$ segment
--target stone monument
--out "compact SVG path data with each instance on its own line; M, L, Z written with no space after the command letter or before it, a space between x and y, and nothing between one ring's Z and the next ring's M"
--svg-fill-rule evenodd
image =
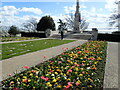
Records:
M77 0L76 5L76 9L75 14L74 18L75 16L74 21L74 28L73 32L80 32L80 28L81 20L81 16L79 10L79 0Z
M118 3L118 15L120 15L120 0ZM120 32L120 17L118 16L119 17L118 20L118 29Z
M67 32L64 36L64 38L73 39L79 39L90 40L92 36L93 35L89 33L85 33L85 31L83 34L83 31L80 26L81 24L81 15L79 11L80 6L79 5L79 0L77 0L76 5L76 9L74 19L74 27L73 31L71 31ZM52 38L60 38L60 35L56 34L55 36L55 34L50 37ZM94 35L97 33L92 34ZM93 32L94 32L94 31L93 30Z

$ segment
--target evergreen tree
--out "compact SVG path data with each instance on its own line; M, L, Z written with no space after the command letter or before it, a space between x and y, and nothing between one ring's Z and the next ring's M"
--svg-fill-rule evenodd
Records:
M11 36L12 35L17 36L15 35L20 33L17 27L15 26L11 26L8 32Z
M49 16L46 16L42 17L37 25L37 31L46 31L48 29L55 30L55 24L53 19L51 19L53 18Z

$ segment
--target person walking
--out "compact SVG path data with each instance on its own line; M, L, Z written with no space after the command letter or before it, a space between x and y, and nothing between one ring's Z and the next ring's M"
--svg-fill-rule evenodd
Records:
M64 33L62 29L60 33L61 33L61 39L62 41L64 37Z

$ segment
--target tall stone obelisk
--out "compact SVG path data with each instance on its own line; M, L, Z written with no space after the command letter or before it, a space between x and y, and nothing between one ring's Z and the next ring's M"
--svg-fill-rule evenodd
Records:
M118 15L120 15L120 1L118 1ZM118 16L119 17L118 20L118 29L120 32L120 17Z
M80 29L81 17L79 10L79 0L77 0L76 4L76 8L74 21L74 32L80 32Z

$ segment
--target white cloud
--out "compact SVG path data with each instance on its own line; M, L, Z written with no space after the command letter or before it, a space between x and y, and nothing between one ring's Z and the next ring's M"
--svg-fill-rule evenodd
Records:
M66 6L64 8L65 13L68 14L70 13L74 13L76 9L76 5L75 4L71 6L70 7ZM84 5L82 4L81 3L80 8L86 8L88 7Z
M34 17L35 18L36 18L38 22L40 18L39 16L35 16L34 14L34 16L30 15L24 15L21 17L22 16L17 16L22 12L29 12L33 13L37 15L41 15L42 13L42 11L38 8L27 8L25 7L21 8L17 8L14 6L2 6L4 7L0 7L0 12L1 10L0 15L0 21L3 23L0 23L0 26L3 26L1 25L5 26L9 26L13 25L20 26L21 24Z
M106 0L105 10L106 9L110 10L108 11L113 11L113 10L116 6L114 2L119 1L120 1L120 0Z
M28 8L24 7L22 8L18 11L25 12L29 12L40 15L42 14L42 11L38 8Z
M103 8L101 8L98 10L102 12L103 10Z
M16 14L18 14L18 9L14 6L5 6L3 7L0 8L1 13L0 11L1 15L11 16L12 14L12 16Z
M73 5L69 7L67 6L65 6L64 9L65 13L68 14L74 11L75 11L76 7L76 5Z
M43 14L42 13L42 11L38 8L27 8L25 7L21 8L17 8L14 6L4 6L0 8L0 12L1 10L0 14L2 15L11 16L12 15L13 16L20 13L21 12L29 12L39 15Z
M92 7L91 12L94 13L96 12L96 8L94 7Z

